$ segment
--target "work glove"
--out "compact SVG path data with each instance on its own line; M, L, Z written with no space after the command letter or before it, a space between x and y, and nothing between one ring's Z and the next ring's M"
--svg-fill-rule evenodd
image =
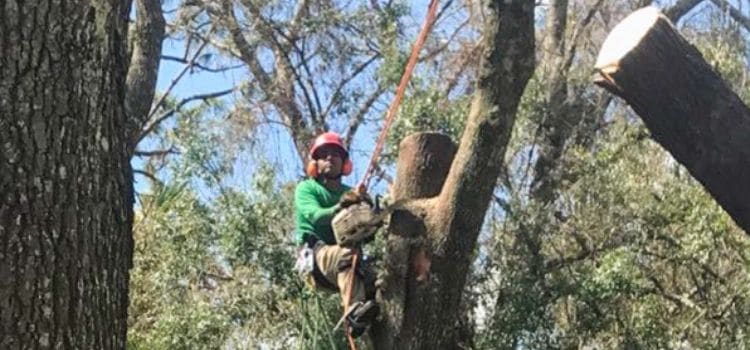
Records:
M342 209L346 208L353 205L364 202L368 204L371 208L375 205L371 197L366 192L360 193L356 191L352 190L347 192L343 194L339 201L338 206Z

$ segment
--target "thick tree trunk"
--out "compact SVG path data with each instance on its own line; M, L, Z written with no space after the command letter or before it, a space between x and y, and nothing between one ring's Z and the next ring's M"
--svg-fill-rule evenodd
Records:
M750 110L701 56L698 50L686 41L666 18L653 8L645 8L635 12L614 28L603 45L596 63L596 69L602 77L595 82L626 100L643 120L655 139L673 155L675 159L686 167L690 172L745 231L750 233L750 138Z
M129 1L120 0L78 1L45 0L33 1L0 1L0 156L0 349L64 348L69 349L124 349L126 337L128 270L131 259L132 186L131 171L127 154L124 103L126 22Z
M399 165L395 189L401 192L428 182L429 188L410 191L408 195L395 193L396 198L419 198L405 204L391 218L385 266L386 273L381 300L385 308L384 325L376 326L374 339L377 349L459 349L460 308L462 296L473 259L478 235L498 177L503 166L505 151L514 123L518 103L534 67L534 0L495 0L485 2L487 8L483 36L484 50L475 93L466 127L459 147L448 171L423 171L418 167ZM431 151L425 147L423 152L401 152L413 154L417 159L401 157L399 164L415 162L421 164L434 157L443 157L444 151ZM443 177L446 172L445 182L439 191L432 186L443 182Z
M373 327L374 339L377 349L402 349L412 343L418 331L416 318L425 316L415 312L420 309L415 303L425 303L414 299L408 292L419 287L428 276L424 276L417 282L418 266L428 259L429 243L425 223L429 202L424 200L435 196L440 192L454 156L456 147L447 135L423 133L409 136L402 141L399 147L399 156L397 164L397 179L391 192L394 200L404 203L402 208L393 212L388 231L387 247L384 262L386 266L386 273L381 278L380 292L379 298L384 307L384 321Z

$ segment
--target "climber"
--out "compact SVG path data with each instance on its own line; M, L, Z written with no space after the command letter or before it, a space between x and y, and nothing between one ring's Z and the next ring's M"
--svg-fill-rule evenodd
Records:
M327 131L316 138L310 150L306 172L308 177L297 185L294 202L296 226L294 239L300 248L297 258L297 270L301 272L305 281L316 288L340 292L342 296L342 306L349 310L345 316L347 321L349 334L354 337L360 336L379 312L379 308L374 299L374 275L365 268L360 268L361 264L357 264L357 271L352 271L352 248L338 246L332 227L332 220L339 211L350 206L365 203L373 205L366 193L355 191L342 183L342 176L349 175L352 171L352 163L347 150L338 134ZM349 306L343 297L351 293Z

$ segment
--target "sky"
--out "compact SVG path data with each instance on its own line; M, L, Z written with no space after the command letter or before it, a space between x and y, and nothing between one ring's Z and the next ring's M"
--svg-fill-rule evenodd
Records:
M304 172L297 156L288 132L277 125L266 125L261 127L262 136L258 138L259 147L256 151L267 156L268 160L277 172L277 177L280 182L298 181ZM171 93L177 100L198 94L214 92L227 89L249 79L248 70L243 67L221 73L212 73L196 70L185 75L175 86ZM353 185L360 181L368 162L381 125L367 123L360 128L354 140L351 154L355 165L353 174L344 180L347 184ZM224 185L245 190L250 190L252 175L259 165L258 157L248 152L238 155L234 174L227 178ZM429 4L428 0L411 1L411 16L405 20L405 39L411 42L416 36ZM183 69L184 64L162 59L157 82L157 94L162 94ZM168 39L163 42L163 55L183 57L185 48L185 41ZM136 179L136 190L143 191L148 181L137 174ZM238 93L223 98L226 103L231 104L242 98ZM659 7L669 6L674 0L656 1ZM167 1L164 6L165 10L173 9L175 1ZM142 161L137 158L133 161L134 168L142 168ZM373 189L376 193L385 191L385 186L381 184ZM139 148L149 150L149 142L144 142ZM240 62L224 62L230 65ZM333 131L341 132L345 130L334 129ZM542 1L541 9L547 1ZM386 101L390 102L390 95ZM737 0L730 1L736 4Z
M267 124L262 127L256 151L268 156L268 160L277 172L277 181L284 182L295 181L301 178L303 170L288 132L278 125ZM220 73L213 73L197 70L184 75L172 89L169 94L177 100L200 94L215 92L231 88L249 79L249 72L244 67ZM343 181L352 186L359 182L364 174L380 129L380 125L366 123L359 128L355 136L351 151L355 171ZM252 176L259 164L258 158L249 152L244 152L238 156L235 166L235 172L225 180L224 186L247 190L251 190ZM161 60L157 83L157 95L163 94L184 68L184 64L168 60ZM405 35L415 38L427 9L429 0L411 1L412 16L405 21ZM162 55L181 57L185 56L185 41L167 38L162 47ZM136 191L147 190L148 181L141 175L136 175ZM238 92L223 98L226 103L231 104L242 98ZM381 193L385 191L385 183L376 183L372 190ZM146 150L156 147L146 140L138 148ZM133 161L133 168L141 168L144 162L136 157ZM165 11L169 10L173 2L167 2L164 7ZM232 65L240 62L228 62L227 59L222 59L226 65ZM208 47L203 52L217 52ZM346 131L335 129L331 131L342 132ZM390 104L391 95L387 95ZM202 189L198 187L199 195Z

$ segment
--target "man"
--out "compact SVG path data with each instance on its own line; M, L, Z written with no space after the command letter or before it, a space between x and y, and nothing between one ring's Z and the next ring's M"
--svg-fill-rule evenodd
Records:
M327 131L316 138L309 154L309 162L306 169L308 178L298 184L295 193L295 216L296 224L295 241L302 247L300 257L312 251L311 267L305 277L314 287L342 292L342 306L347 306L346 296L351 294L347 319L349 326L348 332L355 337L361 335L369 324L377 315L379 308L373 299L374 289L371 282L366 283L361 272L352 270L352 249L337 246L331 223L333 218L339 210L353 203L351 188L342 183L342 176L350 174L352 170L352 164L347 150L338 134ZM353 277L353 286L350 291L350 281ZM364 197L354 196L364 201Z

